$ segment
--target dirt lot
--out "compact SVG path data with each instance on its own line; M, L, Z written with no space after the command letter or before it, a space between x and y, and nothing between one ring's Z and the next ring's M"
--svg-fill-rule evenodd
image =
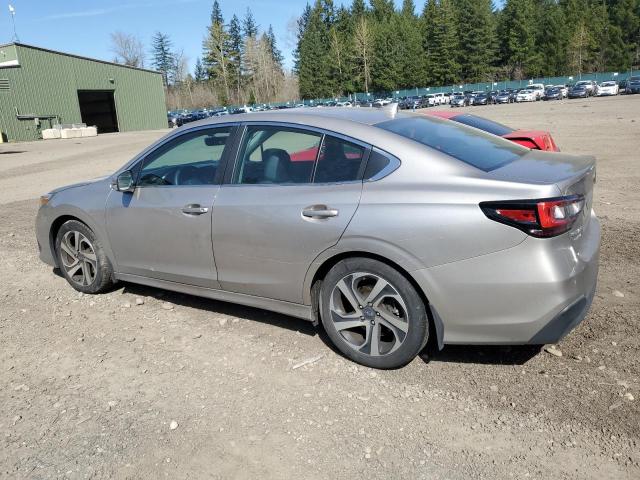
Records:
M309 324L267 312L131 285L98 297L79 295L37 259L33 228L37 195L59 185L109 172L164 132L106 135L92 139L0 145L0 429L0 478L188 478L423 479L516 478L640 479L640 166L640 96L551 103L478 107L469 110L515 127L550 129L563 151L596 154L599 164L594 206L603 223L601 270L596 300L587 319L559 345L562 358L527 348L447 347L440 353L426 353L401 371L374 371L350 363L327 347L325 337ZM301 361L315 358L315 362L294 369Z

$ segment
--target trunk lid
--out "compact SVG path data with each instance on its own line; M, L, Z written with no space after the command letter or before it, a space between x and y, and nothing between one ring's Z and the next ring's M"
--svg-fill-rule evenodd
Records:
M489 173L496 180L550 185L553 184L559 189L558 196L579 195L583 196L585 203L580 217L573 228L579 227L587 222L591 214L593 198L593 188L596 178L596 161L594 156L579 156L562 153L555 153L536 150L532 150L518 159Z

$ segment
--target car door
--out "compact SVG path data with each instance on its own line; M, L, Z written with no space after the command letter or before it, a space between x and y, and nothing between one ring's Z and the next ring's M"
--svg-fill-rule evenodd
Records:
M302 286L308 267L319 254L337 243L357 209L362 191L362 174L369 151L368 146L346 138L309 129L294 128L281 125L250 124L246 127L234 167L229 169L215 203L213 214L213 244L219 280L222 288L226 290L302 304Z
M219 287L211 240L211 227L212 209L222 175L222 168L218 169L229 149L234 126L227 125L218 127L195 128L174 137L151 152L132 168L137 181L135 190L130 193L113 190L108 196L106 208L106 220L109 237L116 260L119 273L129 274L212 288Z

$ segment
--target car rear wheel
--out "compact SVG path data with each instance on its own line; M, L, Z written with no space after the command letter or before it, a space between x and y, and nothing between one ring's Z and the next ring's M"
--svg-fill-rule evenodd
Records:
M91 229L81 222L75 220L71 220L64 223L60 228L57 234L55 243L58 265L68 283L75 289L81 292L91 294L102 293L114 285L112 277L113 269L99 241Z
M424 348L428 339L428 321L425 304L412 284L399 271L384 263L370 258L349 258L339 262L326 274L320 293L320 307L322 323L328 335L336 347L347 357L356 362L369 367L384 369L398 368L407 364Z

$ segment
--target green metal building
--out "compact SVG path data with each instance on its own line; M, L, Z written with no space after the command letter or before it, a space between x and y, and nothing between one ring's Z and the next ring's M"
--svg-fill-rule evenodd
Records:
M0 133L5 141L23 141L43 138L40 131L56 124L85 123L89 126L96 125L99 133L167 128L165 97L161 73L16 43L0 45Z

